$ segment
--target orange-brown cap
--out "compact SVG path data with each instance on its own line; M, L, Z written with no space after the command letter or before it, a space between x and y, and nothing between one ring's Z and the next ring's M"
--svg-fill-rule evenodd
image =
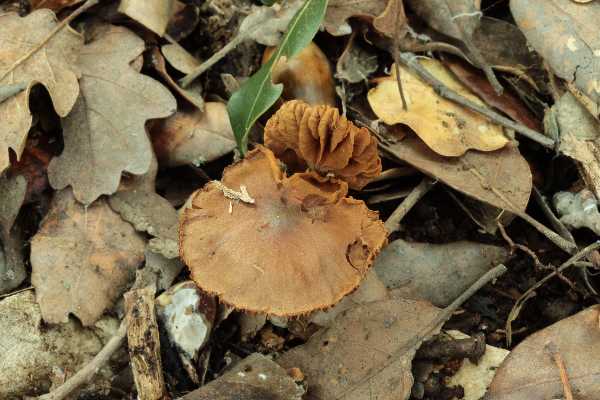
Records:
M264 140L266 145L293 170L308 167L323 174L331 173L347 182L351 189L360 189L381 173L381 161L378 154L376 138L372 137L366 128L359 128L339 114L338 108L324 105L311 106L301 101L296 100L287 102L270 118L265 127Z
M220 300L240 309L282 316L300 315L331 306L357 287L387 239L387 233L376 212L369 210L362 201L346 197L347 186L344 181L323 177L313 172L301 173L286 177L273 153L264 147L260 146L247 154L245 159L227 168L220 184L210 183L192 196L191 207L185 210L182 216L180 230L180 256L190 269L192 278L203 290L218 295ZM238 191L243 185L254 202L236 202L224 196L223 187Z

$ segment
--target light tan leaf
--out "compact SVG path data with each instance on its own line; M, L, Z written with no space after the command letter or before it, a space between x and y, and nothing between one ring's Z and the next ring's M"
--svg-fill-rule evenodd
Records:
M92 325L114 302L126 289L144 258L144 240L133 227L112 210L104 199L100 199L88 207L78 204L69 188L56 193L49 212L31 243L32 284L36 289L37 300L40 305L44 320L50 323L59 323L66 322L70 313L76 315L84 326Z
M118 11L128 16L162 37L165 33L169 21L174 11L174 0L121 0Z
M548 63L555 74L561 78L573 83L595 103L600 103L600 36L597 29L600 18L600 2L594 2L584 5L578 4L570 0L514 0L509 3L512 14L518 26L523 32L531 45Z
M112 194L117 190L122 170L138 175L147 172L151 161L151 146L145 131L144 125L147 119L167 117L176 110L176 102L170 92L158 82L149 77L139 74L128 65L144 51L144 42L129 30L119 27L111 27L105 34L82 49L79 65L82 71L81 94L73 110L63 121L64 152L52 160L48 169L49 181L56 190L71 185L78 201L89 205L102 194Z
M33 10L39 9L46 8L50 9L54 11L58 11L64 8L72 6L82 2L84 0L30 0L29 3Z
M192 112L181 111L166 119L158 122L151 127L151 137L159 162L163 166L171 167L185 165L194 165L198 166L216 159L226 154L234 149L236 145L225 104L217 102L207 102L203 112L196 110Z
M0 173L9 166L9 149L13 150L19 158L25 146L28 132L32 122L32 118L29 107L29 97L31 89L34 85L40 83L46 87L58 115L63 117L67 115L74 105L79 93L79 86L77 80L80 74L76 63L78 52L83 43L82 37L76 32L68 27L64 28L54 36L39 50L23 62L11 72L7 73L14 63L39 44L57 25L56 17L52 11L45 9L36 11L22 18L14 13L0 15L0 85L22 83L27 84L27 89L0 104Z
M491 122L484 117L436 94L432 87L413 74L410 70L401 66L401 79L408 110L403 109L395 75L380 79L378 85L368 92L368 101L375 114L388 125L402 123L410 126L432 150L443 156L460 156L470 149L489 151L500 149L508 143L502 127ZM421 60L421 65L449 88L474 102L483 106L483 102L457 81L438 60Z
M544 400L563 397L563 385L561 381L560 372L552 356L552 351L558 352L563 360L575 399L597 399L600 392L600 345L600 329L599 324L600 310L599 306L593 306L575 315L560 321L528 337L511 352L497 371L486 397L489 400Z
M420 335L421 331L434 320L440 310L426 302L406 300L387 300L358 306L338 316L331 327L320 331L311 337L308 342L285 353L276 361L286 369L297 367L303 372L307 380L309 388L307 398L313 400L362 400L366 399L393 400L409 399L413 380L411 369L411 362L419 342L413 344L414 338ZM390 356L406 348L404 355L390 363ZM373 378L366 379L374 373Z
M179 45L172 44L168 44L162 46L160 50L164 57L172 67L183 73L188 74L195 70L200 64L198 60L183 50Z
M403 140L388 146L388 150L399 159L408 163L428 175L435 177L449 186L465 194L498 208L508 210L521 215L526 208L532 188L532 176L528 163L520 154L518 148L511 145L497 151L487 153L470 150L461 158L449 158L438 155L432 151L420 140L413 135Z

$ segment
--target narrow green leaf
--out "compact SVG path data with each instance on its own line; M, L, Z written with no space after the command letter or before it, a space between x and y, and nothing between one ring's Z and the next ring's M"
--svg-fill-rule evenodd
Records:
M273 84L271 80L271 73L274 65L280 57L284 56L289 59L298 53L311 42L318 30L326 10L328 0L306 0L303 6L299 9L290 22L288 29L277 49L269 61L265 64L232 95L227 106L229 117L240 153L244 155L247 150L248 133L258 118L274 104L283 91L283 84Z

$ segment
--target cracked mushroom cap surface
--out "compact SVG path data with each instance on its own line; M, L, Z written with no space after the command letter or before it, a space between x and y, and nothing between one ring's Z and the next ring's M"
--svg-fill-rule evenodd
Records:
M192 278L200 288L209 293L218 295L221 301L239 309L281 316L293 316L332 306L358 286L381 248L387 242L387 233L376 212L369 210L363 201L346 197L347 185L343 181L322 177L314 172L298 173L286 178L273 152L260 146L247 154L247 158L225 169L221 185L210 183L192 195L191 206L183 211L180 228L180 256L190 269ZM254 204L228 199L223 192L223 186L238 191L243 185L254 200Z
M287 101L270 119L265 126L264 137L265 145L292 170L299 171L307 167L325 175L331 173L347 182L351 189L361 189L381 173L382 168L377 147L377 141L365 127L359 128L339 114L338 108L325 105L312 106L300 100Z

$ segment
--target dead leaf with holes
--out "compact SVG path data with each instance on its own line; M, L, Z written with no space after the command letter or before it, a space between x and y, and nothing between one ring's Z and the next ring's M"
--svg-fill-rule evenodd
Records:
M169 259L178 257L178 228L179 218L176 210L167 200L156 193L155 188L156 177L158 170L158 163L154 154L150 169L146 174L125 179L117 192L108 198L109 205L115 212L119 213L124 220L130 222L137 231L145 232L154 237L151 241L153 249L159 249L158 253Z
M433 88L415 75L408 68L400 67L402 85L408 109L404 111L398 88L395 72L389 77L379 79L377 86L368 92L368 102L378 118L389 125L401 123L409 126L435 152L444 156L460 156L470 149L485 151L492 151L504 147L509 141L505 135L502 127L489 121L484 117L438 95ZM457 81L439 61L431 59L421 60L420 64L449 88L478 104L485 105L482 101Z
M510 9L517 24L527 38L532 47L543 57L556 75L569 82L573 82L577 87L595 103L600 103L600 35L598 35L598 22L600 18L600 3L578 4L570 0L555 0L551 1L537 0L515 0L510 2Z
M521 155L518 149L512 145L506 146L502 149L494 152L481 152L470 150L463 156L459 158L451 158L440 156L429 149L423 142L413 135L409 135L404 140L384 145L385 149L394 156L418 169L424 173L437 179L456 190L500 209L504 209L517 214L522 214L527 206L532 187L532 176L528 163Z
M385 300L357 306L340 314L334 321L330 328L324 329L311 337L307 343L286 352L276 362L287 369L297 367L304 373L308 386L307 400L358 400L369 399L388 400L409 399L413 382L411 370L411 362L417 348L422 342L418 339L422 332L438 315L439 309L426 302L407 300Z
M128 64L142 54L145 48L144 41L126 28L112 26L100 37L82 48L78 65L82 72L80 83L81 94L72 112L63 121L64 152L51 161L48 170L50 184L56 189L72 186L75 197L84 204L90 204L101 195L114 193L117 189L123 171L139 175L147 172L151 163L152 149L144 125L148 119L167 117L176 110L176 101L169 91L154 79L137 72Z
M0 103L0 173L9 166L9 150L12 149L19 158L25 146L27 135L32 123L32 117L29 106L29 98L32 87L39 83L47 89L57 114L62 117L66 116L72 109L79 93L78 79L80 72L76 62L79 50L83 43L82 37L76 32L68 27L61 30L34 54L13 69L13 65L22 57L37 46L57 26L57 18L50 9L37 10L22 18L15 13L0 14L0 86L10 84L23 83L27 85L26 90Z
M122 295L134 278L136 269L143 262L145 242L132 226L111 209L105 199L100 199L89 206L83 206L77 202L69 188L56 193L49 212L31 243L32 284L36 289L37 300L40 305L44 321L51 323L62 323L67 321L70 313L78 317L84 326L90 326Z
M575 399L597 399L600 392L600 345L600 329L599 325L600 307L593 306L531 335L518 345L507 357L498 369L485 398L489 400L543 400L563 397L563 386L559 369L553 358L553 354L559 354L563 361L571 388Z

